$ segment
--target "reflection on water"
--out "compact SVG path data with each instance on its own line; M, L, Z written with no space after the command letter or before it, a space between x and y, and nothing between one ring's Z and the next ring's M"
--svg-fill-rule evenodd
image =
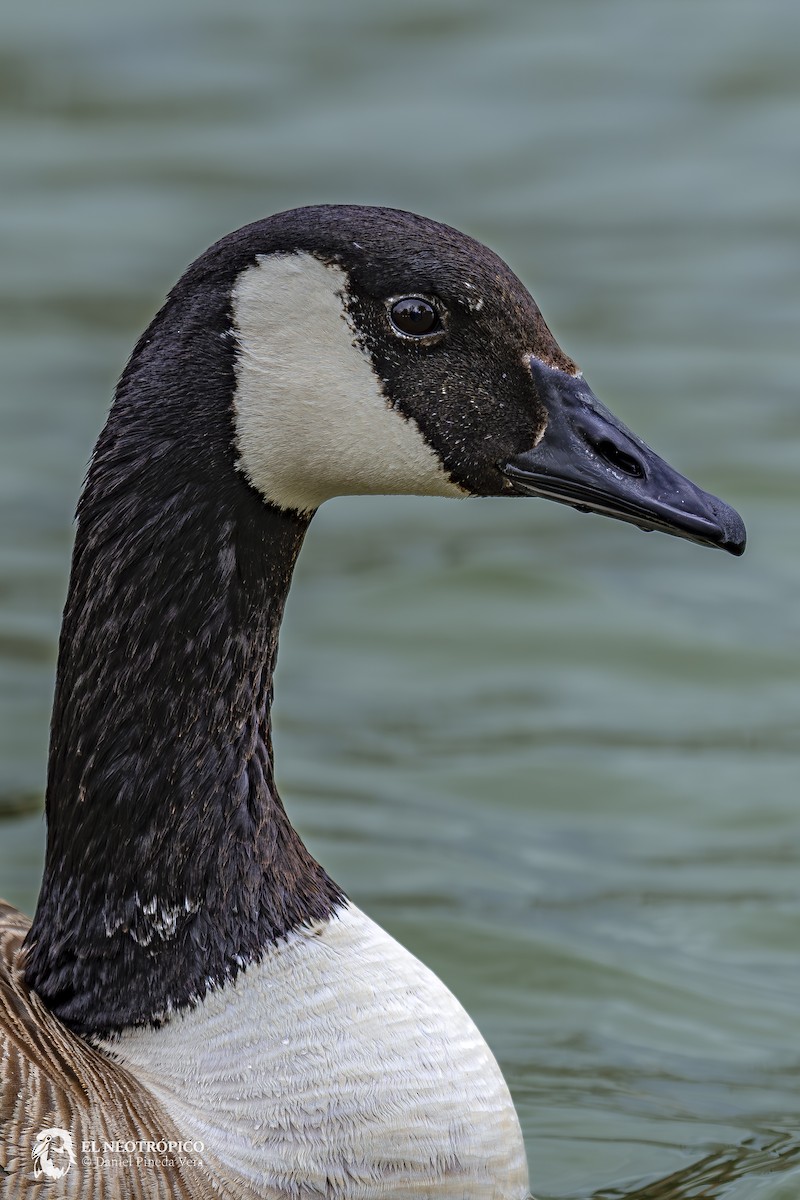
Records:
M800 1164L800 1145L795 1134L784 1133L774 1138L750 1139L740 1146L724 1149L708 1155L692 1165L656 1182L631 1190L603 1189L592 1194L592 1200L716 1200L726 1194L725 1185L747 1177L753 1186L758 1178L767 1177L781 1186L780 1174ZM783 1196L787 1200L796 1193L796 1185L789 1184L795 1191L773 1190L768 1193L774 1197ZM758 1196L767 1194L759 1190Z
M387 203L428 213L488 240L522 275L598 394L677 467L743 511L751 545L742 561L534 501L461 502L353 499L327 505L313 523L288 608L277 683L277 771L288 808L315 852L354 899L427 961L460 996L496 1049L520 1110L536 1196L562 1200L797 1200L800 1190L798 795L800 688L800 408L797 401L800 76L800 8L794 0L688 0L646 5L634 0L405 0L401 6L327 0L144 0L123 10L98 0L4 6L0 75L3 267L0 291L0 806L0 893L31 912L42 860L41 802L56 643L78 487L114 382L137 335L185 264L221 233L279 208L325 200Z

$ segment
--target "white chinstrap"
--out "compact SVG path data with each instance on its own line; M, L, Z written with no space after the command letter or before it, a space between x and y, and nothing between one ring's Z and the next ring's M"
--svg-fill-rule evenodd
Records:
M461 497L466 494L450 477L414 422L389 406L367 351L361 347L345 305L347 275L340 267L325 264L309 253L262 256L239 277L233 291L233 314L239 349L234 407L239 467L266 499L283 508L310 512L332 496L354 494L413 494Z
M199 1138L227 1170L268 1198L325 1196L362 1200L380 1195L458 1197L462 1200L521 1200L528 1195L527 1169L519 1122L499 1067L472 1020L438 977L352 904L344 906L331 920L291 933L231 983L210 992L203 1001L157 1028L128 1029L105 1047L161 1102L184 1137Z

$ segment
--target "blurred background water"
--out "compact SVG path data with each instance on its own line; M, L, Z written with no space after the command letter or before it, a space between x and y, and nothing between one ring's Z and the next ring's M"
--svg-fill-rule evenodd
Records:
M520 1112L540 1198L794 1200L800 1193L800 905L798 898L800 455L797 334L800 273L800 7L792 0L405 0L402 5L353 0L142 0L130 7L99 0L32 1L3 8L0 59L0 307L0 894L32 912L44 845L41 805L56 644L80 480L115 381L135 338L185 264L224 231L281 208L321 201L378 202L420 211L463 228L498 249L531 287L553 329L604 400L682 470L741 509L752 543L742 562L541 502L354 499L329 503L313 524L287 613L278 683L277 771L290 812L315 853L356 900L439 972L478 1020L503 1065Z

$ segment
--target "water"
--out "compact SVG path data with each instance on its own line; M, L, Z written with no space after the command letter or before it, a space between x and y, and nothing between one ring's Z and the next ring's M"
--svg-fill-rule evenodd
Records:
M556 333L602 397L677 466L744 512L752 544L742 561L535 501L341 500L328 505L313 524L288 610L278 680L278 775L291 812L315 853L356 900L429 963L459 995L495 1047L520 1108L537 1196L562 1200L794 1200L800 1191L798 807L800 413L798 391L800 9L790 0L592 0L407 0L403 5L145 0L127 10L90 0L59 7L36 0L4 9L0 87L2 382L0 413L0 892L29 912L35 903L44 834L40 811L56 642L78 487L111 391L132 342L184 264L222 232L282 207L325 200L392 203L457 224L499 249L531 286Z

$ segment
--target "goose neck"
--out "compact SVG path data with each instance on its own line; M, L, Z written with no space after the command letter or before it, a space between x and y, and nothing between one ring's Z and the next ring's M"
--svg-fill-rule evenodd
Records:
M285 814L274 780L270 725L273 675L280 623L294 567L310 517L267 506L234 467L230 406L199 388L193 412L178 411L167 379L155 390L151 373L130 367L95 451L79 509L76 541L60 644L47 785L48 838L44 881L26 952L28 982L63 1020L81 1033L102 1033L161 1020L235 975L293 929L328 916L342 896L311 856ZM234 385L217 364L219 390Z

